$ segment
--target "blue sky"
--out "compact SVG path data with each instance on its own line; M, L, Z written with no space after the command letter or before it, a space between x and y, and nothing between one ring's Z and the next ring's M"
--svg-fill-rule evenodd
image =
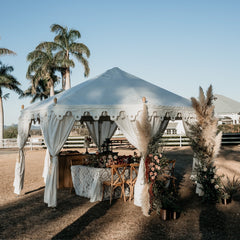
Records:
M55 34L50 32L50 26L55 23L81 31L81 37L80 41L88 46L91 52L89 60L90 68L90 74L89 78L84 78L82 65L76 63L76 67L72 69L71 80L73 86L102 73L113 67L118 67L127 72L175 93L187 98L198 96L198 90L201 85L205 91L211 83L215 93L224 95L240 102L240 1L204 0L198 1L192 0L160 1L123 0L119 1L109 0L91 0L87 1L75 0L43 0L39 1L27 0L0 0L1 9L0 20L0 46L16 51L17 56L5 56L0 58L3 63L14 67L13 75L20 81L24 90L28 88L30 82L25 78L28 65L26 57L41 41L52 41ZM17 95L10 91L10 99L4 102L5 116L5 125L17 123L22 103L27 107L30 103L30 98L24 99L18 99Z

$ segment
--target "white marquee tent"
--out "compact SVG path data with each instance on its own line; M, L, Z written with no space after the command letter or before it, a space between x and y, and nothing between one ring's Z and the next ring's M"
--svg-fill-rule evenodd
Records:
M148 116L152 127L151 134L152 136L159 131L164 131L170 119L172 120L182 118L184 122L193 116L193 112L190 101L184 98L125 72L118 68L114 68L107 71L99 76L78 85L44 101L34 104L27 108L22 110L19 118L18 129L18 136L19 158L16 163L14 185L14 192L19 195L23 187L25 162L23 149L27 140L32 121L39 121L48 150L50 154L51 158L47 176L44 197L44 201L50 207L55 207L57 203L58 155L72 128L75 121L85 121L91 135L98 146L102 144L106 137L111 137L118 126L129 141L133 145L141 152L141 146L139 143L138 132L136 126L136 120L140 118L143 106L142 97L146 98L146 104L148 108ZM145 182L144 171L144 160L142 159L140 163L139 173L135 189L134 204L141 207L141 194L143 186Z

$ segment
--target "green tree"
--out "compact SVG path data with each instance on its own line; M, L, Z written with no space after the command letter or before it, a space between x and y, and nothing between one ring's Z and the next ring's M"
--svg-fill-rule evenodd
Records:
M17 138L18 131L18 127L15 125L14 125L7 127L4 131L4 138Z
M41 101L48 98L50 94L50 89L48 87L47 81L42 79L38 81L38 85L35 87L31 86L26 90L25 90L23 94L20 98L27 97L32 97L32 101L31 99L30 103L34 103L38 98ZM33 90L34 87L34 92Z
M6 88L15 92L20 95L23 93L21 89L18 87L21 85L11 73L13 71L13 67L11 66L3 65L1 61L0 63L0 139L3 139L4 118L3 101L3 99L6 99L9 95L7 94L3 95L3 88Z
M56 55L53 54L52 48L48 47L44 48L40 49L42 50L36 48L36 49L28 54L27 59L30 63L27 72L26 77L31 80L32 88L31 94L36 94L36 91L41 89L43 86L45 82L47 82L47 86L50 90L50 96L54 96L54 85L57 83L58 79L57 75L54 73L57 71L58 67L57 68L58 63Z
M32 97L32 101L31 99L30 103L34 103L36 100L40 100L41 101L48 98L50 95L50 88L49 90L47 80L42 79L38 81L38 85L34 88L34 92L33 89L33 88L31 85L23 94L20 98L27 97ZM60 93L59 92L61 91L56 91L55 89L54 94Z
M61 67L62 81L63 89L67 90L67 89L71 88L70 73L70 67L75 67L74 60L70 59L70 55L74 56L84 67L84 76L87 77L90 71L88 62L86 58L89 58L90 52L87 46L82 43L75 42L81 37L80 32L76 30L61 26L57 24L53 24L51 27L51 31L56 33L56 35L53 42L44 42L38 45L37 49L42 49L48 47L58 50L56 54L58 59L61 59Z

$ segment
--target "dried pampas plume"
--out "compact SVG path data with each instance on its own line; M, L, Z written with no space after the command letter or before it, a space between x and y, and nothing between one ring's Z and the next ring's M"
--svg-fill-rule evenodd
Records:
M145 184L142 192L142 197L141 201L142 205L141 207L143 214L143 215L147 216L151 216L149 214L150 207L150 203L149 190L148 184Z
M148 112L147 105L145 104L143 104L143 109L140 121L137 120L136 122L136 126L138 131L139 141L139 146L144 157L146 155L148 147L149 142L151 138L151 125L149 121L148 120Z
M214 115L213 95L212 90L212 86L210 85L205 96L202 88L200 86L199 93L199 99L191 98L192 103L192 107L194 108L196 115L196 120L195 124L190 124L190 138L192 143L192 147L194 152L199 160L203 161L207 164L211 163L217 155L220 149L222 133L218 133L217 124L217 119Z

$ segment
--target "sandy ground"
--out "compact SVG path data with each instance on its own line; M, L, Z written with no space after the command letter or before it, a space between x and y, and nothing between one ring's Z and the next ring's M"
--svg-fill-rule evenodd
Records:
M189 177L191 172L192 156L192 150L188 147L176 148L168 148L164 150L168 158L176 160L176 170L177 184L179 188L181 211L180 217L176 220L163 221L154 213L149 217L145 217L142 213L140 208L129 202L125 203L120 199L114 201L110 207L109 201L90 203L88 199L77 196L73 193L71 194L68 189L62 189L58 190L58 207L55 209L49 208L43 203L44 187L44 183L42 178L43 162L45 151L41 150L26 150L26 162L25 183L24 188L20 196L16 196L13 192L14 171L16 158L18 154L16 150L0 150L0 164L1 168L0 175L1 182L0 187L0 239L99 239L103 240L112 239L145 239L240 239L240 198L239 194L235 196L231 204L224 206L223 204L211 205L207 205L202 203L200 198L194 192L194 187ZM231 178L234 174L240 178L240 146L231 146L222 148L219 156L216 162L219 169L219 173L223 173ZM133 152L130 150L118 150L120 154L128 154Z

